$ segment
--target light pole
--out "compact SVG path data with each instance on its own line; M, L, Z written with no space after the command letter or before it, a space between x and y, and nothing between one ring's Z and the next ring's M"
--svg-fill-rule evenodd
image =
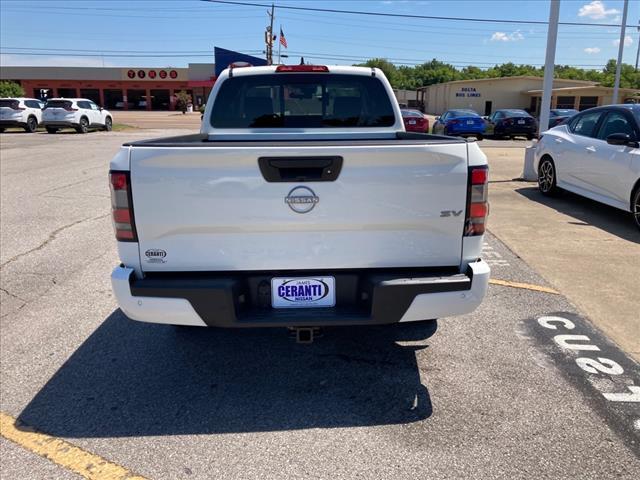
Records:
M636 57L635 68L636 73L638 70L638 66L640 55L640 34L638 37L638 45ZM637 27L637 31L640 32L640 20L639 22L639 26Z
M559 16L560 4L560 0L551 0L550 7L546 52L543 85L543 92L541 106L539 128L538 134L548 129L553 84L555 56L557 37Z
M613 95L612 99L612 103L614 104L618 103L619 84L620 82L621 69L623 54L626 26L628 7L628 0L625 0L624 3L622 21L618 54L615 76Z

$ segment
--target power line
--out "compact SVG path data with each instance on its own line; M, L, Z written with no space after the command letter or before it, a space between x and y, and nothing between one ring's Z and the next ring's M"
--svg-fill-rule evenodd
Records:
M438 20L457 21L491 23L514 24L527 24L548 25L547 21L527 20L491 19L464 17L456 17L434 16L411 14L388 13L368 11L332 9L323 8L303 7L275 4L275 7L279 9L305 11L334 13L356 15L362 15L388 17L426 19ZM271 7L271 4L266 4L225 0L200 0L204 2L242 6L261 7ZM611 27L621 27L617 24L587 23L581 22L558 22L562 25L588 26ZM637 25L627 25L627 27L634 27Z
M67 53L66 50L63 52L65 57L89 57L122 58L144 58L205 57L211 58L212 53L204 54L192 54L188 53L172 54L160 54L156 53L138 54L103 54L98 51L94 53ZM367 56L361 56L319 53L317 52L293 51L288 52L293 55L300 55L306 58L338 61L363 63L372 58ZM485 67L490 66L500 65L501 63L497 62L457 61L448 61L442 63L458 66L481 66ZM392 57L386 59L392 63L407 65L421 65L430 61L425 59L415 59ZM8 52L0 50L1 54L9 55L14 54L28 56L51 56L56 53L32 52ZM570 64L567 66L586 67L603 67L603 64ZM257 54L262 52L257 50L248 50L241 53L250 54ZM525 65L536 66L541 66L544 64L536 63L528 63ZM501 62L503 63L513 63L514 62Z
M19 50L45 51L66 52L81 52L104 53L131 53L154 54L164 53L173 54L207 53L212 54L211 50L175 50L171 51L157 50L152 51L134 50L113 50L91 49L78 49L56 48L46 48L24 47L15 47L3 46L2 49ZM259 53L258 49L253 52Z
M353 20L356 22L362 22L364 23L341 22L330 20L331 16L315 15L311 17L303 13L289 12L284 16L281 14L279 18L291 20L292 22L321 23L332 25L340 25L371 30L372 23L379 25L385 30L389 30L405 32L444 34L442 33L452 34L451 30L444 27L425 26L414 23L401 23L384 21L366 20ZM560 32L559 36L577 36L592 39L596 37L605 39L614 38L612 35L617 34L617 30L611 34L601 32L595 33L591 32L587 33L586 32L570 31ZM474 36L483 37L490 34L495 31L495 27L483 28L469 28L465 27L465 36ZM546 38L546 33L542 32L525 32L526 38ZM397 26L402 28L393 28L393 26ZM483 32L481 33L468 33L470 32ZM406 28L408 27L418 27L416 28ZM326 21L320 20L321 19L326 19Z
M2 48L6 53L21 54L25 51L30 51L35 53L52 54L63 52L82 54L93 54L97 55L108 54L123 54L119 56L127 56L135 54L145 54L151 56L158 56L162 55L171 56L175 54L185 56L200 56L200 54L211 56L211 50L121 50L91 49L77 48L79 49L59 48L15 47L4 46ZM323 58L337 58L354 59L359 60L365 58L388 58L383 56L376 56L348 55L329 53L314 53L294 51L290 51L290 53L299 54L323 55ZM415 49L414 51L425 54L425 58L430 57L434 54L446 55L452 52L435 52L435 51L423 52ZM510 56L496 55L476 55L477 58L511 58ZM399 57L388 57L397 60L406 60L424 63L424 61ZM261 54L262 50L245 50L244 53L249 54ZM532 59L538 57L519 57L519 59ZM6 52L6 50L16 50L19 52ZM492 65L497 62L483 62Z

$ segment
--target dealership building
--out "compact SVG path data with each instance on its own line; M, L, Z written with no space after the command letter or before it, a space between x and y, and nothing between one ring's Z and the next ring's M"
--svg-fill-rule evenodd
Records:
M526 109L535 115L539 115L544 78L532 76L515 76L509 77L454 81L419 88L416 94L416 102L422 106L424 112L438 115L449 109L462 108L474 110L482 115L489 115L497 109L512 108ZM554 79L552 94L551 107L582 110L596 106L612 104L613 88L601 86L597 82L561 79ZM640 102L640 90L620 88L619 102Z
M174 110L176 106L176 92L185 91L190 95L196 108L205 103L215 81L214 63L190 63L187 68L84 67L52 67L4 66L0 69L0 80L9 80L17 82L23 87L26 96L37 98L72 97L87 98L106 108L116 110Z

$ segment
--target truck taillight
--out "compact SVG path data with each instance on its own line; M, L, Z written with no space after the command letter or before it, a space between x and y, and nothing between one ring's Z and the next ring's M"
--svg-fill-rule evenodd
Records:
M118 241L133 242L138 242L134 221L130 177L130 173L122 171L110 171L109 175L111 196L112 215L116 238Z
M481 166L479 167L469 167L469 173L467 203L467 208L464 231L464 236L475 236L484 234L486 219L489 213L488 194L488 166Z

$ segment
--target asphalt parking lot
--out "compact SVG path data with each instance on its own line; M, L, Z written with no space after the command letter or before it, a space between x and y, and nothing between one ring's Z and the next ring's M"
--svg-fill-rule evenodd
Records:
M640 478L640 368L633 358L635 325L624 307L612 307L609 322L623 324L623 334L614 332L591 305L537 253L528 248L522 230L510 225L529 208L532 213L523 224L532 229L545 216L567 215L515 191L528 185L513 183L517 156L526 142L483 142L498 183L492 184L492 217L484 255L492 267L493 283L482 306L471 315L444 319L436 323L360 329L330 329L311 345L296 345L283 330L181 330L168 326L131 322L116 308L108 277L117 259L111 224L107 173L109 160L123 141L185 133L165 130L133 130L85 135L7 134L0 136L1 247L0 406L3 417L0 445L3 478L78 478L74 472L96 470L96 462L107 460L126 474L152 479L215 478ZM611 228L599 223L585 231L586 238L606 243L612 259L621 247L634 254L639 242L627 233L621 216ZM46 441L28 436L34 430L48 435ZM60 446L43 454L43 444ZM632 337L627 345L615 335ZM70 445L79 448L65 457ZM596 210L590 218L607 215Z

